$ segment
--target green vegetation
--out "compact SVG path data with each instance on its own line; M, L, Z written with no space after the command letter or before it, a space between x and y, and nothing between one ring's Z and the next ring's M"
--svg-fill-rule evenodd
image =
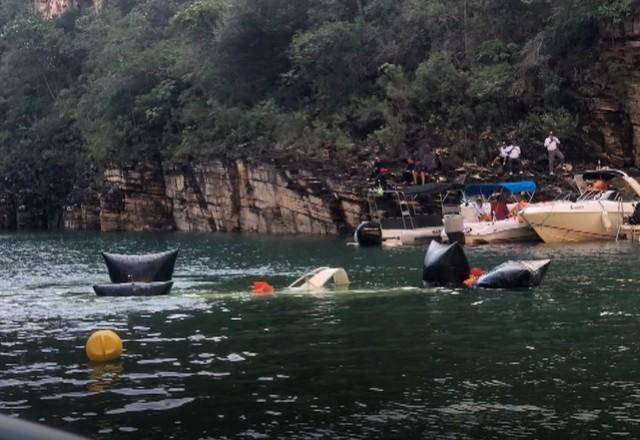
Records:
M552 126L565 139L580 144L579 116L571 91L592 69L603 30L619 25L631 12L631 0L322 0L110 0L102 16L72 11L52 22L32 15L25 0L4 0L0 5L0 165L5 168L43 161L59 165L90 162L99 166L109 160L156 153L167 159L223 157L320 157L327 148L352 153L374 146L392 157L442 145L468 159L486 160L498 140L510 136L533 146Z

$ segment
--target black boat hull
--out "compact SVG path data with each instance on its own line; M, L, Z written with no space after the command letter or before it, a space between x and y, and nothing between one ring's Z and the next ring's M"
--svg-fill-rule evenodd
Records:
M112 283L148 282L165 281L171 281L176 260L179 250L174 250L160 253L140 255L127 255L115 254L103 252L102 254L108 269L109 275Z
M152 282L146 283L142 282L124 283L101 284L92 286L95 292L98 296L114 296L118 297L131 296L150 296L165 295L169 293L173 285L173 281L165 281L163 282Z
M461 245L456 242L446 245L432 241L429 246L425 256L423 268L423 281L425 285L432 286L460 286L469 277L470 271L470 267L467 258Z
M508 261L498 266L479 278L475 285L477 287L489 289L514 288L525 288L538 286L542 281L552 260L532 260L530 261Z

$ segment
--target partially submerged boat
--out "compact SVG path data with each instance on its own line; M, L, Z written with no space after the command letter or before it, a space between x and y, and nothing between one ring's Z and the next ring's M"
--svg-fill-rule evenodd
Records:
M423 267L423 283L427 286L474 287L487 289L520 288L534 287L540 285L552 260L534 260L508 261L496 267L487 273L482 274L480 269L471 269L463 248L459 243L455 242L448 245L432 242L426 252ZM474 275L478 271L478 276Z
M531 226L519 215L510 216L508 219L479 221L472 206L475 200L481 198L486 204L493 194L501 192L508 195L519 195L525 198L527 202L531 202L537 188L534 181L521 181L517 182L507 182L480 184L471 184L464 187L464 202L460 209L464 222L464 228L465 244L473 245L480 244L518 242L539 240L538 236ZM510 210L517 209L517 203L508 204Z
M476 287L485 288L519 288L534 287L539 285L544 277L552 260L547 259L545 260L530 260L508 261L496 267L489 272L479 277L475 284Z
M422 267L422 281L428 286L460 286L469 276L471 269L463 248L459 243L444 244L431 241L424 257L424 263Z
M173 285L172 276L179 249L170 251L159 253L139 255L129 255L115 254L103 252L102 255L107 266L111 283L94 285L93 289L98 296L144 296L165 295L169 293Z
M158 253L135 255L127 255L103 252L102 255L108 270L110 279L112 283L140 282L167 281L171 280L179 249Z
M391 246L424 243L434 239L439 240L443 232L443 217L449 206L458 211L459 195L462 185L453 183L429 183L424 185L414 186L403 189L390 189L379 192L374 190L370 191L367 198L369 206L369 219L360 223L354 234L354 239L360 246L385 245Z
M159 281L157 282L138 282L122 283L102 284L94 285L93 288L95 292L98 296L148 296L165 295L169 293L173 285L173 281Z
M320 267L306 273L289 285L287 290L299 292L307 292L320 291L329 288L344 289L348 287L350 283L350 281L346 271L342 268Z
M562 200L528 206L521 211L521 215L532 227L545 243L578 242L596 240L609 240L615 238L626 217L630 216L633 212L635 205L640 198L640 184L637 180L621 170L609 169L600 169L586 172L575 176L575 181L581 195L575 201ZM606 187L593 190L593 182L604 182Z

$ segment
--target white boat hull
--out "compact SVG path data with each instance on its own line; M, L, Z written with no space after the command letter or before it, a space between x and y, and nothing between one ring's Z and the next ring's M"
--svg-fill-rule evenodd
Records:
M465 222L464 232L465 234L465 243L469 245L516 242L540 240L531 226L521 219L515 218L510 218L505 220L481 222Z
M405 245L409 244L422 243L435 239L439 240L443 231L443 226L435 226L433 227L429 227L410 229L382 229L382 240L384 245L387 242L398 242Z
M634 208L631 202L623 203L608 201L564 202L555 202L539 206L526 207L521 214L545 243L580 242L598 240L610 240L615 238L624 217L632 214Z

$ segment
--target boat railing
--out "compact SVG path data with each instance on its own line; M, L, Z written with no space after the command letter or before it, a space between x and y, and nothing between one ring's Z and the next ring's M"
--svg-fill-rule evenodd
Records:
M625 223L626 222L624 210L624 202L622 197L619 197L618 204L617 214L618 218L618 222L616 236L616 241L618 241L620 235L621 229Z
M396 196L397 200L400 210L403 226L404 229L415 229L415 224L413 218L415 214L415 209L406 196L403 192L396 192ZM413 214L411 213L413 209Z

